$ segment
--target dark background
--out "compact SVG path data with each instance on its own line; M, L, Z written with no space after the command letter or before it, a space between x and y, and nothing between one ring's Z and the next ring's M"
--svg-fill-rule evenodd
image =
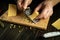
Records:
M46 38L48 39L44 38L42 36L44 33L47 33L47 32L60 31L60 30L58 30L52 26L51 24L59 18L60 18L60 3L57 4L56 6L54 6L53 11L54 11L54 14L51 17L49 21L48 27L47 30L42 30L42 29L33 28L30 30L29 27L27 27L23 25L19 25L22 26L21 28L18 28L19 24L12 23L18 27L14 28L11 29L9 28L11 23L8 22L2 21L2 23L4 23L5 26L4 27L0 26L0 40L60 40L60 36L57 36L57 37ZM0 0L0 10L3 10L0 12L0 17L4 12L7 11L8 8L8 5L9 3L16 4L16 1L13 0ZM36 7L36 4L33 7L31 6L31 8L33 8L34 9ZM36 1L35 1L32 3L33 6L33 3L36 3ZM18 32L20 30L21 32ZM23 31L21 31L23 29ZM38 3L38 2L37 2Z

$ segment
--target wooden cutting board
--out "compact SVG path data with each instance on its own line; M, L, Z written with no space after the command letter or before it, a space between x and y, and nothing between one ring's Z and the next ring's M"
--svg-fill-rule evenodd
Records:
M8 17L8 11L6 11L0 18L2 20L10 22L15 23L22 25L24 25L28 27L35 27L41 29L47 29L48 21L49 23L49 18L45 19L41 19L40 21L35 24L33 22L29 21L27 17L25 17L27 16L23 14L25 13L22 13L18 12L16 16L14 16ZM14 11L12 9L10 10ZM14 10L16 11L15 8ZM13 8L15 7L11 7ZM12 11L11 13L13 13ZM8 8L8 10L9 10L9 9Z

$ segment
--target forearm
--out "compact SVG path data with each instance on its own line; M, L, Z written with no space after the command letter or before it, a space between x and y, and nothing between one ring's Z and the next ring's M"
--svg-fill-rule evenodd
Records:
M48 1L52 1L52 5L54 6L60 2L60 0L45 0Z

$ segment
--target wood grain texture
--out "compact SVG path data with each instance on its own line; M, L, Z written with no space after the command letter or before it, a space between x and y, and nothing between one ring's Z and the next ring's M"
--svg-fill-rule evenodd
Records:
M8 11L5 12L4 14L0 17L0 19L5 21L12 22L12 23L17 23L17 24L24 25L28 27L35 27L40 29L47 29L47 26L49 21L49 18L46 19L41 19L39 22L36 23L35 25L34 23L31 22L26 16L24 13L21 13L19 12L17 13L17 16L11 16L11 17L8 17ZM13 10L12 10L13 11ZM13 13L13 12L12 13Z

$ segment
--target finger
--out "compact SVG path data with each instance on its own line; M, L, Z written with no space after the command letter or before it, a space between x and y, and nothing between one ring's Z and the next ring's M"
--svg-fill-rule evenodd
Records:
M37 10L37 12L41 9L42 5L43 4L39 4L35 9L34 12L36 12ZM35 18L38 19L39 19L40 15L39 15ZM41 15L41 17L42 17L42 16Z
M41 13L37 18L38 19L44 18L44 15L45 17L48 10L48 8L44 8L44 9Z
M33 0L29 0L31 1L27 1L29 2L28 5L30 5L32 1Z
M28 5L33 1L31 0L25 0L24 5L23 3L23 8L26 9Z
M21 7L23 0L18 0L18 5L20 5Z
M49 17L53 14L53 10L49 9L51 10L48 10L48 11L45 15L44 17L45 19Z
M42 5L43 4L39 4L35 9L34 11L39 11L41 9Z
M18 0L17 3L18 9L22 8L22 1L24 0Z
M41 14L37 16L36 19L40 19L44 17L43 16L45 15Z
M51 17L53 13L53 7L50 14Z

